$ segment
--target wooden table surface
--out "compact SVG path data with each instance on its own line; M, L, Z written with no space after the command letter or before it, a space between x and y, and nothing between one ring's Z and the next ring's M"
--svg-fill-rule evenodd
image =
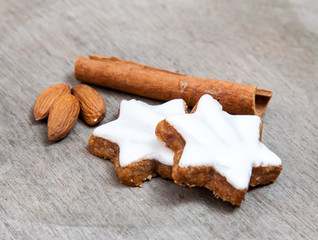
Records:
M318 134L318 1L274 0L215 1L203 0L149 1L145 0L117 1L95 1L73 0L64 1L36 0L0 0L0 157L0 239L7 239L317 239L318 229L318 150L317 146ZM275 184L251 189L246 195L245 202L238 208L217 199L206 189L181 187L168 180L157 178L145 183L142 188L131 188L119 183L112 163L94 156L88 152L87 142L94 128L86 126L80 119L65 140L54 143L47 140L46 121L35 122L33 115L33 105L40 92L52 84L63 83L74 85L79 83L73 76L74 63L77 56L87 57L90 53L117 57L194 76L227 80L249 84L273 91L274 95L264 116L263 142L283 160L283 170ZM102 123L114 120L121 100L136 98L155 105L160 102L104 88L93 86L107 102L107 116Z

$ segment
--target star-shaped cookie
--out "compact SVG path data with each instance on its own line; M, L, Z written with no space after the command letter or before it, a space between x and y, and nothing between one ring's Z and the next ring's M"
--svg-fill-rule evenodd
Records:
M103 125L95 129L89 140L89 148L90 152L97 156L109 159L114 163L117 174L121 183L132 186L141 186L146 179L150 179L158 173L164 178L171 178L171 173L174 153L166 147L164 143L160 142L156 139L155 130L157 123L169 115L174 114L185 114L186 108L184 101L180 99L176 99L160 105L152 106L140 101L134 100L127 101L123 100L120 105L120 111L118 119Z
M242 115L231 115L223 111L221 105L209 95L203 95L190 115L171 115L159 123L156 129L156 134L159 139L165 142L168 147L175 152L172 176L175 182L181 185L196 186L205 187L213 191L214 195L235 205L239 205L243 202L245 194L249 186L264 184L275 181L282 170L281 159L267 148L264 144L259 141L260 137L260 132L261 120L258 116Z

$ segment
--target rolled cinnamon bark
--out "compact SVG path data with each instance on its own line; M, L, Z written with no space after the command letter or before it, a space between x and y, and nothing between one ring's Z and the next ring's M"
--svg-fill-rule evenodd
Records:
M201 96L205 94L210 94L222 104L224 110L231 114L249 114L262 116L264 113L272 95L271 91L259 89L255 86L232 82L194 77L144 65L137 63L112 57L105 57L91 54L89 59L81 57L77 58L75 64L75 78L83 82L99 85L129 93L160 100L167 101L172 99L181 98L190 106L194 106Z

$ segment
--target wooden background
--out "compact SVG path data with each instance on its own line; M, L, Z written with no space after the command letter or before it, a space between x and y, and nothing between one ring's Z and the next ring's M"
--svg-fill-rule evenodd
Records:
M317 239L318 187L318 150L317 146L318 134L318 1L274 0L215 1L207 0L155 0L97 1L71 0L65 1L43 0L0 0L0 148L0 239L252 239ZM143 188L132 188L120 184L111 163L91 155L87 148L87 141L94 128L88 127L80 119L66 139L56 143L48 142L46 134L46 121L36 122L32 113L33 105L40 92L52 84L59 83L78 84L73 75L74 62L77 56L87 57L90 53L116 57L195 76L227 80L255 85L261 88L272 90L274 94L264 118L263 142L283 159L283 171L275 184L250 190L243 205L235 207L216 199L207 189L181 187L170 181L157 178L144 184ZM138 98L154 104L159 102L99 87L95 87L105 99L107 106L107 116L102 123L115 119L119 104L122 99Z

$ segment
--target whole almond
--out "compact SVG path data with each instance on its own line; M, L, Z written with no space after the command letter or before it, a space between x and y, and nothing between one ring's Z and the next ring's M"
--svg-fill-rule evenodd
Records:
M84 84L81 84L73 86L72 91L75 96L76 96L80 103L81 109L81 116L82 114L84 120L88 125L93 126L97 124L104 119L106 112L106 105L104 100L101 96L96 90L89 86Z
M70 87L66 84L54 84L49 87L42 92L38 97L34 105L34 109L33 110L35 119L38 120L44 119L48 116L50 108L55 100L62 95L71 93L71 91Z
M59 140L65 137L71 130L75 124L78 118L80 110L80 106L79 102L76 97L71 94L66 94L59 97L53 104L50 110L47 126L48 128L48 139L55 141Z

